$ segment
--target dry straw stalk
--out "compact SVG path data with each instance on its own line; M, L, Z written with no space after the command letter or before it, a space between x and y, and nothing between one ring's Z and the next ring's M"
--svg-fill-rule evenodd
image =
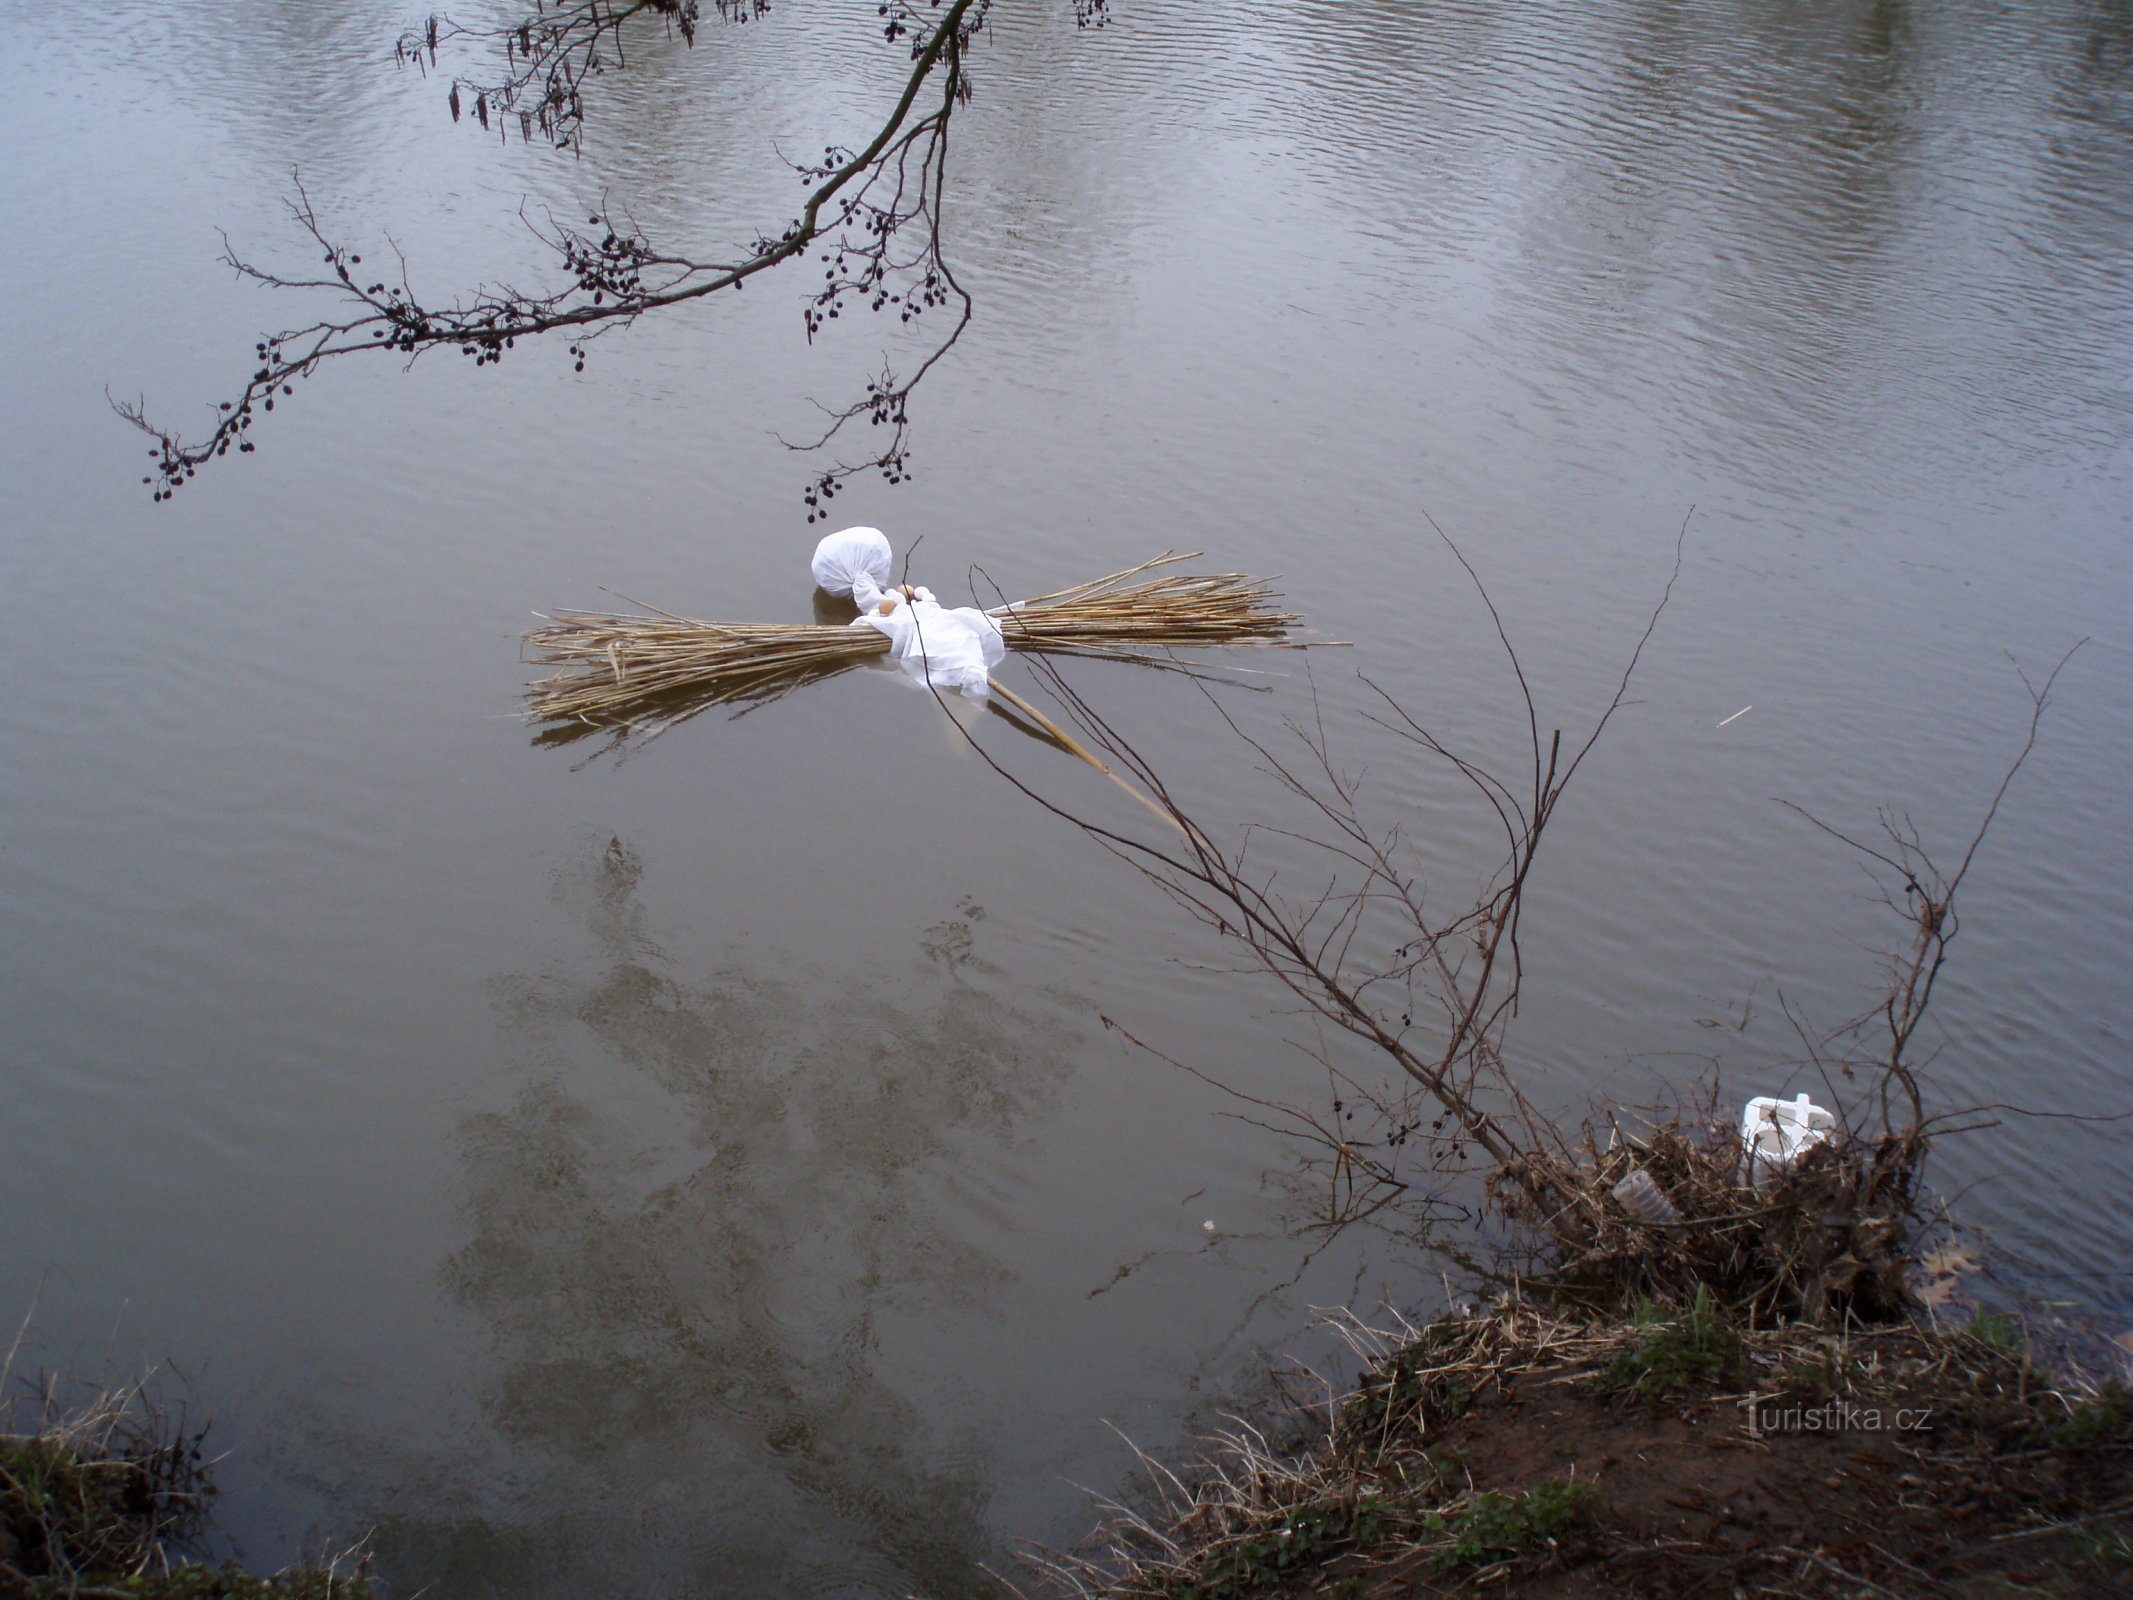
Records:
M558 612L524 635L528 662L555 669L529 686L529 713L535 720L580 722L589 726L640 726L648 718L661 726L721 702L760 700L887 652L888 638L872 628L831 625L728 623L685 618L633 600L636 613ZM1185 574L1164 570L1196 557L1197 553L1164 555L1085 584L993 609L1010 650L1143 661L1151 654L1210 645L1286 646L1299 618L1278 608L1270 583L1242 574Z

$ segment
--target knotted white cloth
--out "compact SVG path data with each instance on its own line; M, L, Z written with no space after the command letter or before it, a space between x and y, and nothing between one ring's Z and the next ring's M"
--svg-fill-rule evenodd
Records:
M885 587L893 567L893 552L887 538L877 529L861 526L830 533L819 542L811 566L817 584L832 594L851 597L861 612L852 625L873 627L890 639L892 657L918 680L981 698L989 692L989 672L1003 660L1007 649L997 621L981 609L942 607L928 589L916 585L909 596Z

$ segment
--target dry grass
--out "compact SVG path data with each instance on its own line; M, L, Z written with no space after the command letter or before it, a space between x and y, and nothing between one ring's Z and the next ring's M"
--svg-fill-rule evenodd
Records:
M205 1430L188 1427L182 1412L158 1403L145 1383L107 1392L48 1378L16 1397L0 1421L0 1597L46 1600L363 1600L370 1594L365 1551L355 1548L323 1566L292 1568L263 1578L229 1565L200 1565L183 1554L203 1535L215 1491L202 1445ZM8 1362L0 1362L0 1386L5 1386Z
M1483 1391L1542 1365L1596 1365L1631 1336L1622 1328L1581 1324L1513 1299L1476 1316L1378 1329L1343 1314L1333 1324L1365 1365L1353 1392L1292 1398L1290 1415L1262 1424L1235 1417L1202 1439L1205 1455L1184 1474L1135 1449L1146 1483L1140 1504L1102 1500L1103 1523L1093 1538L1073 1552L1026 1549L1022 1556L1050 1592L1090 1600L1215 1600L1258 1593L1306 1592L1316 1578L1362 1570L1353 1563L1374 1552L1398 1551L1401 1564L1425 1569L1473 1564L1476 1554L1511 1559L1518 1551L1488 1547L1491 1537L1514 1538L1539 1523L1591 1525L1605 1517L1604 1504L1583 1485L1547 1483L1524 1495L1491 1494L1465 1479L1454 1463L1432 1454L1438 1423L1463 1412Z
M94 1392L71 1405L61 1403L57 1382L41 1384L30 1408L17 1403L10 1427L0 1428L0 1593L8 1580L36 1575L134 1574L160 1564L165 1543L190 1537L203 1523L209 1491L202 1469L200 1439L179 1417L153 1404L142 1385L114 1393Z
M727 623L681 617L634 601L637 613L558 612L523 637L529 663L555 669L529 686L529 717L538 721L655 731L717 704L757 702L886 653L889 640L875 629L834 625ZM1011 651L1161 661L1163 653L1214 645L1284 646L1300 619L1277 606L1278 596L1267 582L1241 574L1184 574L1165 570L1195 555L1169 554L1079 586L993 609Z

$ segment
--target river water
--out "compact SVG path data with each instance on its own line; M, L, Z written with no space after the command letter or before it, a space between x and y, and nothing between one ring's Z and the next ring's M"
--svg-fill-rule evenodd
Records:
M1329 1359L1313 1307L1428 1306L1465 1286L1472 1227L1401 1220L1325 1235L1315 1169L1213 1086L1128 1046L1103 1017L1233 1088L1319 1103L1312 1035L1149 886L998 780L894 673L860 673L615 754L538 745L517 718L528 613L628 594L703 616L807 619L805 461L778 446L878 362L887 329L844 325L808 346L790 282L603 340L581 376L559 351L327 373L261 429L261 448L154 507L105 387L183 419L227 393L260 330L301 316L217 265L218 239L295 266L290 172L358 250L400 245L425 290L541 271L518 212L611 199L655 235L717 251L790 214L788 154L863 137L898 69L868 6L789 0L759 24L643 51L601 90L582 162L453 127L438 83L392 67L395 9L351 0L5 6L0 600L0 1313L31 1317L24 1362L122 1379L156 1363L217 1426L230 1539L263 1565L369 1532L396 1593L977 1596L1016 1540L1070 1541L1132 1476L1120 1435L1171 1451L1286 1354ZM1112 28L1078 33L1065 0L1002 0L959 134L949 227L979 320L917 402L916 480L841 495L838 520L880 524L942 590L979 565L1010 592L1039 593L1177 547L1269 574L1327 640L1311 674L1338 752L1455 898L1488 866L1488 832L1450 786L1364 720L1370 679L1465 747L1508 761L1523 731L1488 621L1429 519L1485 577L1552 727L1590 721L1659 592L1686 517L1685 566L1624 713L1571 790L1534 892L1515 1060L1551 1106L1814 1089L1785 1011L1828 1028L1870 1003L1890 927L1853 859L1775 800L1862 832L1889 806L1958 854L2024 731L2022 683L2086 637L1975 871L1934 1034L1934 1104L2133 1110L2127 779L2133 760L2133 9L2094 3L1283 4L1118 0ZM2110 1335L2133 1327L2133 1190L2119 1126L2009 1114L1936 1158L1998 1295ZM1096 665L1073 681L1140 738L1211 827L1275 816L1280 801L1189 683ZM1134 808L1091 773L992 722L978 734L1046 791L1125 826ZM1312 699L1293 658L1235 713L1270 739Z

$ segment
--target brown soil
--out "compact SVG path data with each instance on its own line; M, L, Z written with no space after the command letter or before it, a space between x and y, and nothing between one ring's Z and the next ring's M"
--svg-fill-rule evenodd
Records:
M1517 1491L1572 1476L1593 1482L1605 1496L1609 1517L1583 1540L1489 1572L1434 1573L1426 1549L1379 1562L1356 1596L1488 1594L1498 1596L1960 1595L2132 1595L2133 1457L2123 1441L2104 1449L2054 1448L2032 1437L2044 1408L2016 1397L1979 1396L1968 1382L1915 1381L1900 1397L1816 1406L1819 1418L1853 1424L1844 1431L1804 1431L1805 1411L1788 1419L1773 1399L1764 1414L1803 1431L1748 1431L1748 1409L1731 1396L1630 1404L1543 1371L1527 1374L1439 1432L1439 1452L1456 1451L1473 1488Z

